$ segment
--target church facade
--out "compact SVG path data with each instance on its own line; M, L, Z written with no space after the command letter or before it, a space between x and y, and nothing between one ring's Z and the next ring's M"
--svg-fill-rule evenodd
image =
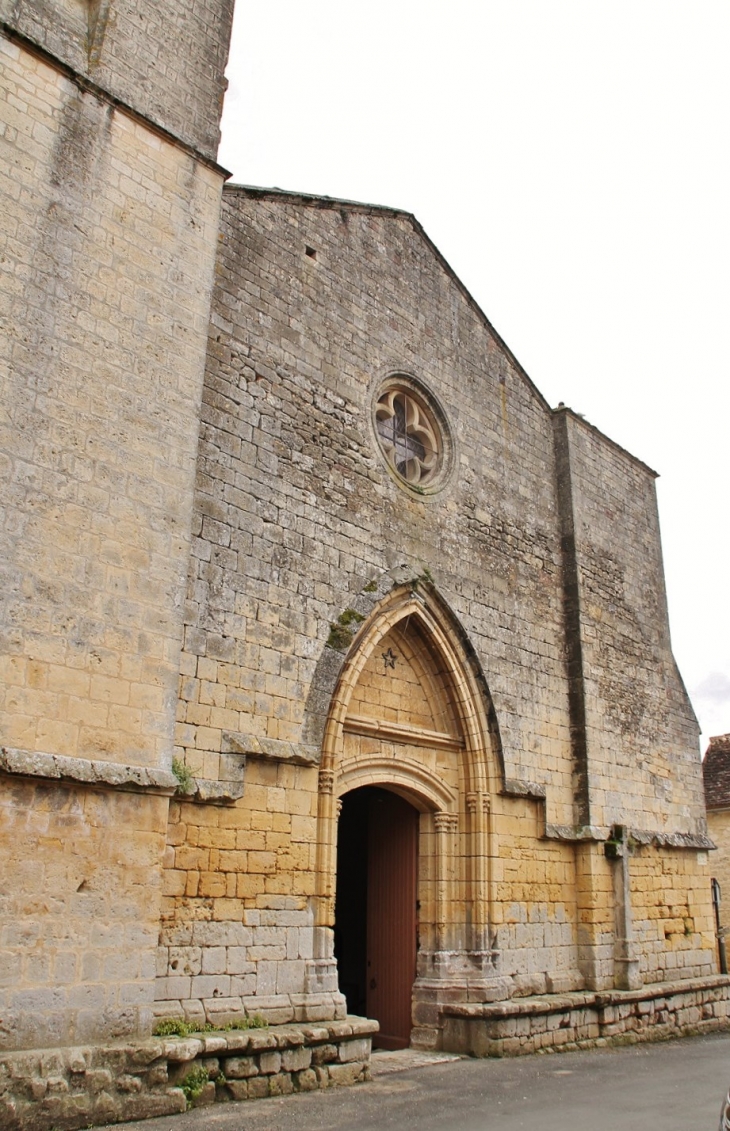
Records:
M380 1044L521 1052L494 1020L584 1010L642 1009L669 1027L724 1024L728 980L718 976L698 727L671 652L653 472L568 408L551 409L412 215L399 210L232 184L214 161L233 0L174 4L135 0L0 0L5 106L3 309L3 583L0 604L0 901L0 1048L6 1052L143 1040L164 1017L218 1025L259 1014L272 1025L337 1024L353 1013L378 1020ZM538 1048L547 1022L524 1029ZM581 1036L600 1036L595 1018Z

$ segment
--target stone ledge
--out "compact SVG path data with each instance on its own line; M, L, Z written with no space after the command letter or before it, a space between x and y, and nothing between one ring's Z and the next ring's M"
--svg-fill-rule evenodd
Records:
M317 765L319 761L319 748L313 745L289 742L233 732L223 731L221 749L222 753L237 754L255 758L274 760L309 766Z
M183 793L179 795L181 799L197 803L217 805L231 805L244 796L244 784L239 782L219 781L195 778L196 789L189 794Z
M441 1007L441 1044L444 1050L482 1057L521 1055L542 1051L564 1051L597 1046L652 1041L730 1028L730 976L716 975L684 981L658 983L629 991L574 992L493 1003L451 1004Z
M700 993L716 989L726 989L730 1001L730 975L712 975L706 977L649 984L634 990L574 991L558 994L533 996L492 1003L456 1003L443 1005L442 1009L443 1015L488 1019L519 1016L531 1016L587 1007L601 1007L656 999L691 993Z
M184 1088L192 1072L200 1085L192 1106L224 1101L259 1098L346 1085L368 1079L372 1036L378 1029L377 1022L351 1015L344 1020L277 1026L271 1028L195 1034L187 1038L167 1037L104 1046L33 1050L0 1055L0 1127L5 1131L49 1131L55 1127L70 1131L90 1126L184 1112L188 1104Z
M659 847L699 849L700 850L711 850L717 847L708 835L702 834L695 834L678 832L670 833L648 830L637 830L629 828L629 835L641 845L651 845Z
M173 773L169 771L118 763L70 757L60 755L2 747L0 751L0 772L8 774L53 780L98 785L109 785L121 790L154 793L171 796L179 784Z
M505 779L503 788L499 791L505 796L518 797L525 797L533 800L544 801L546 798L546 787L542 784L516 779Z
M545 813L547 801L547 789L545 785L526 780L506 778L500 791L502 796L515 798L522 797L540 804L545 823L542 836L546 839L574 842L586 841L605 842L611 837L611 829L590 825L574 826L548 823L545 819ZM715 849L716 845L706 833L668 832L629 828L627 832L637 845L698 850L698 851Z
M608 833L594 826L581 826L577 827L552 824L546 824L544 836L548 839L553 839L577 842L582 841L588 841L601 842L607 839Z

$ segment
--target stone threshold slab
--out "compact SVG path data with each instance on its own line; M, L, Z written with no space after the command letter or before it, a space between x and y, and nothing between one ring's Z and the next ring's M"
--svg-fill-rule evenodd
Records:
M409 1048L400 1050L373 1050L370 1067L372 1079L382 1075L422 1068L438 1064L464 1059L464 1054L441 1051L428 1051Z

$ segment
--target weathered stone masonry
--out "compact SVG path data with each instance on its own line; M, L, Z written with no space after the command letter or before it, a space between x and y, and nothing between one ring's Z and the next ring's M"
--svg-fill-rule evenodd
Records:
M671 654L653 472L564 406L552 411L413 217L399 210L231 185L214 160L233 1L0 0L0 58L2 62L0 336L0 1116L11 1128L66 1126L181 1109L183 1073L208 1065L207 1100L239 1098L364 1079L374 1023L344 1016L364 1012L381 1023L377 1041L461 1048L483 1056L724 1026L729 982L718 976L696 722ZM259 1013L272 1030L151 1041L156 1018L225 1025ZM376 817L388 798L396 829Z
M179 1113L188 1106L282 1095L356 1083L369 1078L370 1036L376 1025L360 1018L349 1021L299 1027L284 1025L268 1031L204 1034L186 1039L170 1038L85 1047L81 1046L9 1054L0 1063L0 1086L6 1127L48 1131L60 1127L79 1127ZM194 1093L188 1084L195 1079Z
M463 932L473 898L483 899L492 956L475 980L452 971L450 993L498 995L620 985L713 972L712 930L701 851L708 847L697 771L696 730L669 648L652 472L566 409L552 414L409 215L390 210L234 187L226 189L202 418L194 544L189 581L177 743L204 791L218 780L245 779L240 803L220 810L196 857L187 850L187 821L173 824L174 870L168 874L164 942L200 916L268 915L270 952L252 951L248 987L266 970L270 1006L293 1016L322 998L306 997L312 962L287 951L282 915L309 910L314 925L313 958L327 969L333 908L332 844L337 810L325 798L370 782L422 793L422 933L451 939L447 948L485 951ZM356 657L379 640L371 666L389 642L387 604L402 585L446 600L452 627L476 654L486 717L477 761L486 759L485 862L478 897L468 848L455 874L448 844L429 829L435 807L403 765L426 767L423 739L414 746L386 729L388 719L413 739L419 726L453 735L454 751L462 743L454 656L449 685L427 693L429 629L408 645L421 662L382 685ZM435 390L451 424L452 471L446 487L430 496L404 491L379 459L371 422L374 390L390 372L410 373ZM177 995L169 948L159 993L176 1011L247 1007L242 981L221 979L216 1003ZM369 735L327 754L332 713L351 694L346 731ZM464 793L454 829L473 825L469 788L457 772L451 789ZM631 830L630 842L609 861L603 845L616 825ZM448 784L460 757L431 757L434 777ZM430 1001L434 990L431 954L422 953L421 988ZM425 1003L413 1016L422 1040L437 1014ZM446 868L450 893L433 904L438 868ZM293 978L304 998L280 992Z
M232 4L197 5L194 20L167 4L45 2L40 4L0 2L0 49L3 83L1 207L2 213L0 376L0 471L3 501L0 564L0 728L2 748L1 823L0 1048L18 1048L107 1039L148 1031L153 998L161 864L169 796L175 787L170 755L179 668L182 588L187 564L205 343L223 171L215 165L219 107ZM199 47L186 58L179 46L194 30Z

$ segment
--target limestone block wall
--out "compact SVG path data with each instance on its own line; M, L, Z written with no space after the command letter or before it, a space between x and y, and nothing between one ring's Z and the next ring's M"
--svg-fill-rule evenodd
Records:
M215 160L219 141L219 122L226 83L224 79L234 0L201 0L188 4L158 0L0 0L0 20L77 72L84 75L145 118L169 131L211 160Z
M562 639L562 607L551 426L546 406L410 217L404 214L231 189L226 191L202 420L192 568L189 579L178 745L194 772L214 777L225 729L288 742L319 741L309 690L333 623L368 583L402 562L415 573L427 566L478 651L499 720L507 776L546 783L551 821L573 824L572 773ZM388 373L401 370L421 377L441 400L450 419L455 450L453 475L442 491L427 498L407 495L392 479L378 453L372 422L374 388Z
M84 784L3 777L0 781L0 858L3 864L0 885L0 1049L37 1048L125 1037L150 1028L154 998L155 950L159 927L161 872L158 864L164 849L168 801L166 797L99 789Z
M540 839L539 810L533 801L498 798L494 805L492 828L493 857L491 861L494 924L502 974L513 976L517 995L563 992L583 987L583 976L579 966L578 941L578 909L575 850L573 844Z
M671 981L682 977L711 975L718 971L714 921L710 896L711 869L706 852L674 850L667 852L653 846L642 847L631 858L630 867L634 928L639 951L642 977L645 983Z
M179 665L181 587L186 573L199 403L221 177L14 42L0 39L8 95L2 147L5 176L0 185L4 218L1 276L3 417L0 426L0 474L3 486L0 726L4 745L30 750L169 767Z
M194 536L186 606L177 736L178 751L200 782L224 780L227 743L232 735L317 760L327 708L315 678L326 662L332 625L361 595L384 579L428 571L476 648L496 708L506 777L543 783L551 822L573 825L572 767L564 665L559 533L556 515L552 430L547 407L410 216L386 210L336 205L234 188L226 191L201 422ZM223 852L198 865L202 887L186 897L178 863L187 853L176 846L169 915L163 933L165 978L174 937L202 914L221 915L235 886L240 923L249 913L274 912L272 896L294 897L298 914L310 906L316 805L310 804L303 843L292 845L302 870L285 844L264 858L259 837L237 831L236 852L248 852L246 874L202 881L204 871L225 871ZM427 497L406 494L394 481L378 453L372 422L374 390L394 370L421 378L441 402L450 423L454 468L443 490ZM267 844L276 830L257 829L258 814L286 813L297 820L278 776L292 768L248 762L242 799L234 809ZM301 770L306 792L315 803L315 773Z
M721 887L720 920L722 926L726 928L730 927L730 810L724 809L708 810L707 816L709 836L717 847L717 851L710 854L709 874L717 879Z
M206 1019L261 1012L273 1023L332 1016L337 1012L330 996L304 1006L306 963L314 958L313 916L309 900L315 889L317 774L313 768L252 759L247 766L244 799L231 807L180 801L171 805L158 962L157 1015Z
M671 652L653 473L572 413L564 413L574 527L587 753L587 785L591 823L606 828L617 822L639 829L702 836L706 831L697 724Z
M575 844L576 890L576 936L578 956L577 964L583 978L583 984L586 989L610 989L616 985L616 971L615 956L618 931L613 863L606 858L604 843L587 840Z
M170 772L201 387L222 172L118 104L116 97L75 74L64 44L80 31L67 22L81 4L3 5L2 14L32 37L43 27L54 60L3 24L0 48L4 100L0 201L4 221L0 238L0 493L3 499L0 538L0 825L2 1040L11 1047L113 1038L146 1032L151 1018L167 798L175 785Z
M229 812L272 812L287 802L279 783L281 759L318 760L329 700L319 677L342 660L326 647L333 631L370 592L426 572L466 633L487 682L499 730L498 780L523 790L526 799L492 809L492 897L497 946L519 993L541 986L613 985L616 941L613 873L600 844L585 848L569 843L577 828L605 837L614 821L668 834L703 835L695 788L700 782L690 744L695 725L670 652L652 476L645 468L571 414L564 414L565 444L558 449L548 408L410 216L389 210L235 187L225 191L201 424L193 547L186 605L177 736L179 754L206 789L228 778L229 749L267 748L279 766L248 763L242 799ZM454 470L441 490L421 497L398 486L379 455L373 424L374 395L386 376L406 372L432 389L450 425ZM162 977L170 977L171 940L200 917L222 915L231 891L241 891L240 922L251 912L285 913L270 902L277 893L300 901L285 910L304 914L309 896L285 851L266 876L258 856L245 880L236 878L212 855L183 879L176 855L161 957ZM574 565L579 670L564 648L571 612L565 586L568 558ZM576 748L576 717L569 675L582 686L584 747ZM696 973L707 968L706 939L700 929L693 947ZM259 841L242 834L235 851L261 852ZM309 826L301 852L311 862L316 829ZM647 972L663 965L658 957L645 960ZM627 527L624 540L614 538L618 521ZM566 498L572 539L566 541Z
M172 804L168 839L155 1011L158 1016L184 1016L201 1021L261 1012L272 1022L299 1021L318 1009L307 989L308 963L316 957L312 898L316 883L317 774L313 769L257 760L248 761L244 797L232 807L177 801ZM490 859L494 941L501 954L500 970L513 978L516 994L563 992L583 985L578 957L575 858L572 844L539 840L537 805L529 800L498 799L492 822L492 855ZM427 885L419 888L422 921L428 920ZM321 1017L335 1008L331 996L320 997ZM425 854L420 865L425 880L434 864ZM430 840L422 839L422 851L427 853ZM461 866L467 876L469 865L465 859Z

